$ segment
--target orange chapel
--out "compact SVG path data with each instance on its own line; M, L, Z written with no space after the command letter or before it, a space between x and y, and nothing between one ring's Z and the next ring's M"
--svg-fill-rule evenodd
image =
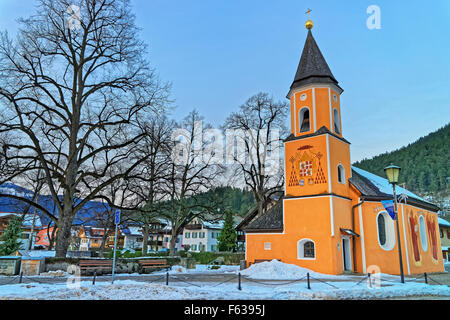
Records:
M312 34L312 22L308 19L306 40L296 74L287 97L291 103L290 113L291 133L284 141L285 159L285 188L283 197L267 211L249 222L245 227L245 247L247 266L258 260L278 259L283 262L293 264L326 274L341 274L345 272L367 273L373 270L384 273L399 274L399 262L398 243L401 243L403 269L405 275L427 272L444 272L437 213L440 208L403 188L397 187L399 229L400 238L397 238L396 223L382 205L381 200L393 200L392 187L386 179L352 166L350 158L350 143L345 138L340 113L346 109L341 107L340 100L343 90L332 73Z

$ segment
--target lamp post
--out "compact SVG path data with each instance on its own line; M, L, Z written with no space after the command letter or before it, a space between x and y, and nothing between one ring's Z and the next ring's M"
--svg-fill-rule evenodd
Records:
M385 168L384 169L385 173L388 179L389 183L391 183L393 187L394 207L395 216L397 233L398 245L399 259L400 269L401 283L404 283L404 278L402 258L401 239L400 240L399 224L397 204L396 188L395 187L398 182L398 179L401 168L392 164Z

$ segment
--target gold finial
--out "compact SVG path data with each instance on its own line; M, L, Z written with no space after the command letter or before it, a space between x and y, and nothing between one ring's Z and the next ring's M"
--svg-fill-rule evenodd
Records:
M310 13L312 10L308 8L308 10L305 14L309 15L308 16L308 19L306 23L305 22L305 26L308 30L312 29L314 24L313 23L310 19Z

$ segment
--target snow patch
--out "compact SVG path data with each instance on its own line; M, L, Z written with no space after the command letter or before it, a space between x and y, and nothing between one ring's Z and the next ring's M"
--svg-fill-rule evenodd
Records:
M299 279L305 277L309 273L311 277L330 278L336 278L337 276L318 273L308 269L296 265L284 263L275 259L271 261L266 261L254 264L253 264L248 268L242 271L241 270L241 274L253 279L276 280L292 280Z

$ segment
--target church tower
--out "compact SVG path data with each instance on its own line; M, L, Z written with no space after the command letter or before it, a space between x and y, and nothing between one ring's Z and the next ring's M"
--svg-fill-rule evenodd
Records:
M306 40L298 67L287 97L291 103L291 134L285 141L285 171L286 183L285 196L310 196L322 194L334 194L348 197L348 188L347 181L351 176L349 141L344 140L341 119L340 95L343 91L332 73L311 32L312 23L309 19L306 25L308 30Z
M285 263L297 265L318 272L328 274L341 274L345 272L358 272L366 274L371 266L377 266L386 273L398 274L399 256L396 246L402 240L402 261L406 262L407 274L444 270L442 258L438 253L437 222L437 207L406 190L401 191L408 195L408 206L405 202L400 205L398 221L401 228L399 240L394 231L394 223L380 201L393 199L390 186L387 180L363 170L351 167L350 154L350 143L345 139L341 121L341 95L343 91L330 69L312 34L313 23L309 19L306 24L307 35L300 61L287 97L291 103L291 134L284 140L285 158L285 188L283 197L259 217L251 216L245 228L246 257L247 265L266 260L277 259ZM425 221L430 221L428 235L436 250L429 250L426 241L419 243L417 239L427 239ZM422 219L422 227L418 229L419 219Z

